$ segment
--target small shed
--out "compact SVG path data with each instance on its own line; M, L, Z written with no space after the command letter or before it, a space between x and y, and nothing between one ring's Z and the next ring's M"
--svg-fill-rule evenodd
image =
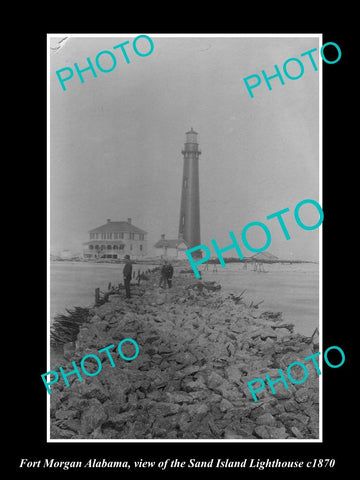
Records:
M156 256L178 259L187 259L185 252L189 247L183 239L166 239L164 234L162 234L160 239L155 243L154 247L156 250Z
M279 258L269 252L265 251L261 252L259 252L250 257L251 262L252 261L259 262L275 262L279 260Z

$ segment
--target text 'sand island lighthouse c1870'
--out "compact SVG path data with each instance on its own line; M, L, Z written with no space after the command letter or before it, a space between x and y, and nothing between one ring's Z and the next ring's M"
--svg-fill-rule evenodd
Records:
M200 245L200 209L199 186L199 157L201 153L197 140L197 132L192 129L186 133L186 141L182 153L184 157L183 172L179 226L179 239L183 239L190 248ZM199 250L192 255L201 257L201 250Z

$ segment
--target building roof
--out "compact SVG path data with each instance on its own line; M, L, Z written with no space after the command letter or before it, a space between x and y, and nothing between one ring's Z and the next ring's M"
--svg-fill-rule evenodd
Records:
M187 248L187 245L185 241L181 239L167 239L163 238L156 242L154 246L156 248L178 248L179 245L184 244Z
M264 251L262 252L260 252L255 254L250 258L257 260L270 260L268 261L274 260L278 260L278 257L268 252Z
M131 222L125 221L110 221L108 220L106 224L100 226L89 231L89 233L95 233L114 232L112 233L119 232L135 233L142 234L147 234L147 232L135 226Z
M97 244L102 245L125 245L125 242L121 240L115 239L117 240L93 240L86 242L83 243L83 245Z

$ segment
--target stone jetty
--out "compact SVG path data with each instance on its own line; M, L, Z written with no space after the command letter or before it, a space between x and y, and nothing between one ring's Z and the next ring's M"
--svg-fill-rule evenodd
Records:
M173 289L158 289L158 275L155 271L135 289L132 300L125 300L124 295L112 295L104 305L90 309L87 321L80 326L76 342L65 344L61 363L52 358L52 370L61 365L65 371L72 369L71 361L79 365L83 356L93 353L105 359L100 373L93 377L84 376L81 383L75 375L69 376L70 388L60 381L51 387L50 406L50 439L57 439L282 439L315 439L319 437L319 377L314 367L309 365L309 376L303 384L290 383L287 390L280 382L274 386L277 392L275 396L268 387L258 394L259 401L255 403L246 382L267 374L273 379L279 378L278 368L285 371L292 362L301 361L319 350L311 339L294 332L294 326L286 322L281 313L263 311L242 293L225 295L216 284L196 280L194 275L181 273L175 270ZM113 355L116 367L112 367L105 353L99 354L98 350L112 344L117 345L124 338L133 338L139 346L139 354L135 360L128 362L121 359L119 355ZM303 371L299 371L299 378L303 378ZM296 378L296 367L291 375Z

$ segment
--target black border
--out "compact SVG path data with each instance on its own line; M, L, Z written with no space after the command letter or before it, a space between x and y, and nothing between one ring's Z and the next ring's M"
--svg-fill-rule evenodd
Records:
M346 276L346 268L351 259L347 258L340 242L345 233L352 234L349 169L353 165L345 150L349 117L345 115L352 92L346 92L346 82L350 80L349 65L351 61L349 36L334 28L315 27L310 29L279 29L270 24L265 28L249 29L244 23L231 30L207 27L194 21L175 30L170 28L171 22L147 23L129 25L127 19L101 29L95 20L74 26L71 20L57 25L49 24L29 33L32 43L36 45L28 56L24 51L27 79L22 79L20 91L26 99L28 124L26 128L20 171L15 172L16 178L20 178L20 198L26 231L37 233L29 238L28 244L35 254L27 259L22 292L16 299L21 316L20 344L17 349L16 381L10 380L14 390L13 414L14 424L11 466L15 474L28 474L30 470L18 469L21 458L35 459L54 458L58 460L86 460L90 458L120 460L177 458L181 460L195 457L200 460L220 457L235 460L250 458L308 461L317 458L334 458L336 462L334 469L321 471L269 469L264 474L304 475L328 473L339 474L355 468L351 449L351 437L355 416L349 400L355 385L352 369L354 357L352 328L356 322L355 297L350 293L349 284L354 281ZM332 345L339 345L346 354L346 363L339 369L325 369L323 375L323 443L139 443L46 443L46 396L40 376L46 369L46 148L47 141L46 104L46 33L117 33L128 33L323 33L323 42L336 42L342 49L342 59L335 65L323 64L323 208L325 216L323 226L323 344L325 348ZM125 471L95 469L65 471L66 475L114 475L129 476ZM258 470L227 470L212 470L230 477L257 475ZM146 475L163 473L173 475L175 471L145 470ZM206 474L211 471L204 469L193 469L192 474ZM36 475L49 473L47 469L37 469L31 473ZM348 186L345 196L343 186ZM19 122L24 126L23 116Z

